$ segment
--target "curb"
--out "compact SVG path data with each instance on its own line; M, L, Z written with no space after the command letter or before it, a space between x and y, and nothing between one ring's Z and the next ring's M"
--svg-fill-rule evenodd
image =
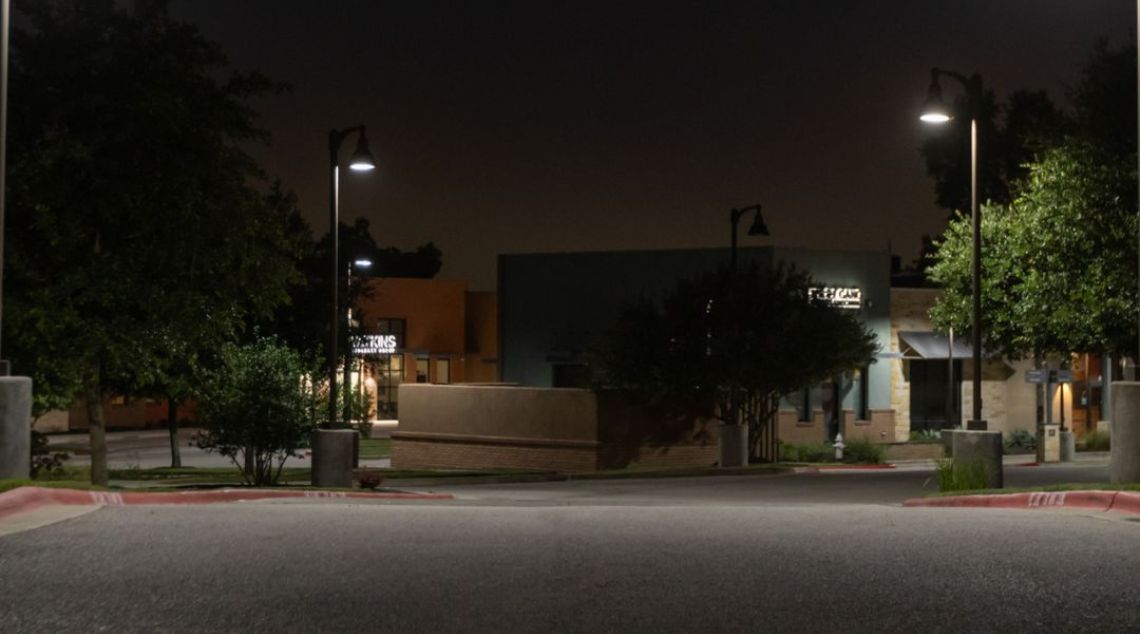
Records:
M896 469L898 465L892 464L852 464L850 465L821 465L815 468L821 471L854 470L883 470Z
M1008 494L951 496L934 498L911 498L903 503L903 507L984 508L1024 509L1061 508L1071 508L1101 512L1119 512L1140 515L1140 493L1125 491L1102 491L1089 490L1081 491L1037 492Z
M453 500L453 495L397 492L381 493L358 491L327 491L317 490L295 491L256 489L220 489L216 490L151 493L136 491L91 491L34 487L22 487L0 494L0 518L46 505L79 505L114 506L156 504L207 504L292 498L327 499L416 500Z

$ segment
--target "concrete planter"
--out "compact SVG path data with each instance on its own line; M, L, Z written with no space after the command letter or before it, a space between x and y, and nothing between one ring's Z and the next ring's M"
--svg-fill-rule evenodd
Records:
M719 466L722 468L747 466L748 462L748 425L723 425L719 426L719 439L720 453Z
M980 464L984 466L988 480L986 484L987 488L1002 488L1004 480L1002 463L1003 455L1002 434L998 431L956 430L943 430L942 434L944 439L949 436L948 442L951 448L951 454L953 461L957 464Z
M1110 482L1117 484L1140 482L1140 382L1113 382L1112 413L1112 423L1109 474Z
M351 488L353 475L354 451L359 435L357 431L352 429L321 429L314 432L312 439L312 485L322 487Z
M6 377L0 377L0 479L14 478L19 479L28 479L30 470L30 442L32 391L32 380L27 377Z

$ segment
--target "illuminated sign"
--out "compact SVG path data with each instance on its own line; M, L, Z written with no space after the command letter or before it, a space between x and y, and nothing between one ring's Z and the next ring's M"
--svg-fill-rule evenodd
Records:
M354 337L353 336L352 347L352 353L356 355L385 354L391 354L396 352L398 348L398 343L396 335L390 334L368 334Z
M812 287L808 289L808 299L814 301L818 300L840 309L858 310L862 308L863 297L861 289L856 287L828 287Z

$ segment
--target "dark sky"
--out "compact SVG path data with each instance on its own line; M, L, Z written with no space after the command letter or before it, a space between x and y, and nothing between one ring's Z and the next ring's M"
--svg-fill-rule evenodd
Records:
M1061 101L1098 36L1122 45L1136 28L1134 0L780 0L741 2L393 2L370 0L173 0L174 10L223 45L237 69L258 70L292 85L292 92L258 104L274 143L257 153L266 168L299 194L303 208L318 234L327 231L327 130L364 123L380 169L368 175L342 177L341 219L368 216L379 244L409 248L432 239L444 251L444 276L469 280L474 288L493 288L497 253L726 246L729 208L762 202L774 244L825 248L886 249L914 258L921 234L941 231L945 221L917 150L925 131L916 120L933 65L980 74L1001 98L1017 88L1045 89ZM959 87L947 83L943 88L952 99Z

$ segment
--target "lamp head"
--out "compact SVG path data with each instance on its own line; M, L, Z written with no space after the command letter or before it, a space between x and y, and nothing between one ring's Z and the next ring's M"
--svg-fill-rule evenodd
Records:
M349 162L349 168L355 171L368 171L372 170L376 167L374 159L369 149L365 132L361 130L358 140L357 145Z
M366 269L372 267L372 260L365 258L358 258L353 261L353 266L359 269Z
M761 208L758 204L757 206L754 220L748 231L748 236L769 236L770 234L762 215Z
M928 90L927 98L921 115L920 120L926 123L933 124L943 124L949 122L952 118L950 112L943 99L940 85L938 81L938 71L936 69L932 71L932 80Z

